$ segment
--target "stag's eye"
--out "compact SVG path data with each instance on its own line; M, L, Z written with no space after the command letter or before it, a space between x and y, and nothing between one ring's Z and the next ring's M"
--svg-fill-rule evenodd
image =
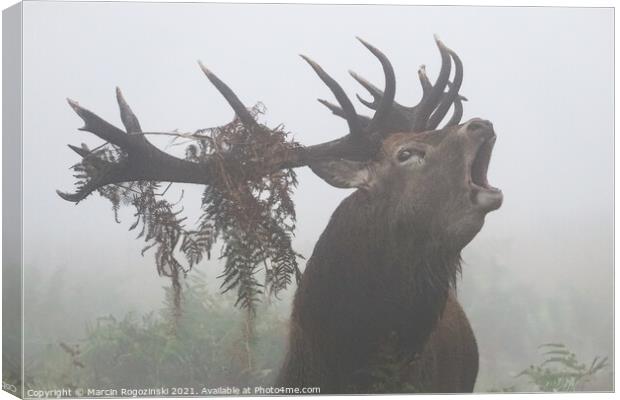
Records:
M416 149L406 148L408 149L403 149L398 152L397 157L398 161L402 163L406 162L410 160L414 159L419 162L422 158L424 158L425 153L423 151Z

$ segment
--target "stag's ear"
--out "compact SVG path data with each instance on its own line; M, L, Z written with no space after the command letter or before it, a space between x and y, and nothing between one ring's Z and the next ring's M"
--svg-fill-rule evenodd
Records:
M343 159L333 160L321 162L309 165L313 172L329 184L339 188L368 188L370 185L370 171L367 163Z

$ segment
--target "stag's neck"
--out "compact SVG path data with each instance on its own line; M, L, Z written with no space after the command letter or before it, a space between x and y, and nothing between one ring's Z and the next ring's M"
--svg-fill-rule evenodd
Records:
M355 268L351 272L374 279L379 275L390 275L397 279L402 279L409 283L414 293L422 294L430 290L438 290L442 292L456 286L456 281L460 271L460 248L455 247L452 243L429 231L422 229L414 221L392 220L394 214L390 208L394 206L383 199L377 199L362 191L357 191L343 201L333 215L317 246L326 257L329 252L335 259L342 260L351 259Z
M317 244L305 271L296 295L292 319L305 329L317 329L317 333L344 330L340 336L349 338L350 332L354 332L359 341L369 343L367 348L350 350L362 358L367 357L390 332L396 333L403 353L409 355L419 353L443 311L450 289L454 286L459 269L460 253L438 238L415 229L415 224L404 225L389 220L390 210L380 208L385 206L385 201L374 201L363 193L357 192L342 202L335 212ZM333 348L342 353L351 344L346 341L338 341L339 335L332 334Z

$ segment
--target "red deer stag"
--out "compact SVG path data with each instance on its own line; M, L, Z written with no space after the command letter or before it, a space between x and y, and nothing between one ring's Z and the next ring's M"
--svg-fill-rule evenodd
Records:
M306 166L328 183L338 188L358 188L339 205L317 243L296 292L291 320L288 352L276 384L287 387L320 387L322 393L340 393L382 391L469 392L473 390L478 368L477 345L469 323L455 296L455 284L460 268L460 252L482 228L487 213L500 207L503 193L488 184L486 175L495 139L492 123L474 118L460 125L463 98L459 93L463 75L462 63L457 55L440 41L436 40L442 61L441 71L433 85L422 67L418 72L423 92L421 101L415 107L405 107L395 102L395 78L393 68L384 53L359 39L381 62L386 77L383 91L352 72L353 77L373 95L373 102L357 98L375 112L372 118L358 115L343 89L315 62L303 57L333 93L340 106L319 100L335 114L346 120L350 132L337 140L311 146L290 148L266 160L271 171ZM197 163L179 159L159 150L142 135L139 122L118 91L117 96L125 133L71 100L70 105L85 122L83 129L123 149L127 156L109 167L106 174L92 181L73 194L59 193L66 200L76 202L106 184L145 180L209 184L215 179L211 162ZM232 90L201 64L204 73L230 104L243 124L251 128L260 126ZM376 371L386 362L393 366L390 379L396 386L389 388ZM437 129L451 107L454 113L444 127ZM453 63L455 72L449 83Z

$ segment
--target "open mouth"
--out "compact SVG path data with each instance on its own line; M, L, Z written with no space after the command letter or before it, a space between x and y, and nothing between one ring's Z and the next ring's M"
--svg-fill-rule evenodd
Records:
M484 207L493 209L498 208L501 204L503 196L500 190L490 185L487 178L487 173L494 144L496 139L495 134L485 140L479 147L471 165L470 176L470 181L472 186L475 190L472 191L472 199L476 204L480 204Z

